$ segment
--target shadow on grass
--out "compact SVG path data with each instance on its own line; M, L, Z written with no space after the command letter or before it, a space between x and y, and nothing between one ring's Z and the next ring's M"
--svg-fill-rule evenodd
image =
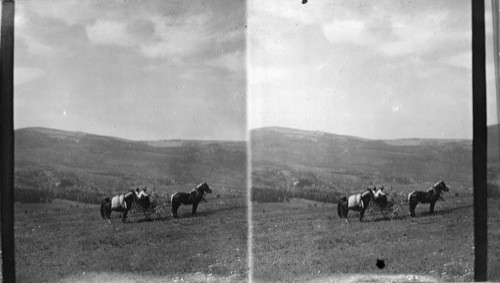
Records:
M468 204L470 205L464 205L450 208L446 208L437 210L436 209L432 215L429 211L428 211L421 212L415 215L417 216L413 217L412 218L409 214L396 217L392 218L388 217L379 217L372 219L366 219L362 222L373 222L394 221L412 219L419 219L431 217L435 217L441 215L447 215L455 213L455 212L468 209L473 208L473 204Z
M435 210L433 214L432 215L429 211L425 211L420 213L416 215L416 218L423 217L430 217L439 215L443 215L452 214L457 211L464 210L468 209L473 208L473 204L467 204L469 205L464 205L450 208L436 209Z
M147 218L142 218L137 220L129 223L155 222L160 221L168 221L176 219L185 219L202 217L214 215L219 213L222 212L233 210L242 209L246 209L246 206L242 205L230 205L217 209L211 209L203 210L194 214L187 212L184 213L177 218L173 218L170 213L169 211L167 216L151 216Z
M152 222L166 221L168 219L172 217L148 217L150 218L145 218L137 220L135 223Z
M417 219L422 218L435 217L441 215L447 215L455 213L455 212L473 208L473 204L469 204L467 205L462 205L460 206L443 208L443 209L436 208L433 214L431 214L428 210L426 211L421 212L417 213L415 217L410 217L409 213L404 215L393 218L387 217L379 217L372 220L369 220L369 222L392 221L398 220ZM424 208L426 204L419 204L419 206L424 206ZM429 209L428 206L427 204L427 209Z
M407 216L401 216L399 217L392 218L388 217L382 217L376 218L368 222L375 222L392 221L396 221L405 220L411 217Z
M246 209L246 206L236 205L230 205L217 209L209 209L200 211L195 214L190 214L192 213L188 212L185 213L180 217L177 219L190 218L195 218L200 217L209 216L221 213L222 212L240 209Z

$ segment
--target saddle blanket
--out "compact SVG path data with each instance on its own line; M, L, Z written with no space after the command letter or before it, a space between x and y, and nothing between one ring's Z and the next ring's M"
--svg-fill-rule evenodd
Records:
M125 209L126 209L126 202L124 200L124 195L119 195L121 196L114 196L111 201L111 208L114 209L122 207Z
M363 202L361 200L361 194L357 194L355 195L351 195L348 199L348 206L349 208L353 208L358 207L363 208Z

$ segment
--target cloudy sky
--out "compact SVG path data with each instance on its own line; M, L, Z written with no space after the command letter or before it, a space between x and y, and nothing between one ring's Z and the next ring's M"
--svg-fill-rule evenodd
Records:
M15 59L15 129L38 126L106 135L138 140L174 139L209 139L242 140L246 138L246 91L245 46L246 5L244 1L231 0L211 1L86 1L68 0L46 1L20 1L16 2Z
M358 136L375 139L384 138L472 138L471 6L468 0L417 1L399 0L384 1L320 0L311 0L303 6L300 1L280 0L271 1L253 0L248 2L249 94L249 127L280 126ZM490 1L485 1L487 5L486 18L486 29L488 40L488 124L497 123L496 117L493 78L491 9L488 5Z

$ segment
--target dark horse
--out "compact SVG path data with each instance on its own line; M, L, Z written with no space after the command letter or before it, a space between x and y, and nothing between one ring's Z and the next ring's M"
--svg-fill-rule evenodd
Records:
M408 198L410 215L415 218L415 209L418 203L430 203L430 214L434 214L434 209L436 202L440 199L444 201L445 200L441 197L441 193L450 191L443 181L438 181L433 187L426 191L415 191L409 194Z
M338 202L337 209L338 214L340 218L345 218L348 223L347 215L349 210L360 211L360 215L359 220L361 221L368 206L371 200L375 200L373 189L369 188L362 193L353 195L352 194L349 198L345 197L341 198Z
M203 183L198 185L195 189L188 193L180 192L174 193L171 197L171 201L172 207L171 211L174 218L178 218L177 211L181 204L189 205L192 204L192 214L196 214L196 210L198 205L202 200L208 202L204 198L204 193L212 193L212 191L206 183Z
M105 198L101 203L101 208L100 212L103 219L107 219L111 223L110 217L112 211L122 212L122 220L124 223L128 212L132 207L134 202L140 204L144 213L148 210L150 206L150 201L149 197L146 193L147 188L143 189L136 188L136 190L131 190L124 194L115 196L111 198Z

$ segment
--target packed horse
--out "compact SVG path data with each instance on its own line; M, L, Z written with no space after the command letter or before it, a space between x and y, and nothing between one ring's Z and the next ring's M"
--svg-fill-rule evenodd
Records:
M344 197L340 199L337 205L337 211L340 218L345 218L347 222L348 211L351 210L360 212L359 220L362 221L366 210L372 201L379 207L382 213L386 216L387 210L396 209L398 210L404 203L403 201L400 205L395 205L393 201L389 202L383 186L377 190L377 187L369 188L361 193L352 195L348 197ZM412 217L416 217L415 210L419 203L425 204L430 203L429 214L433 214L436 202L439 200L444 200L442 194L449 191L449 189L443 181L439 181L426 191L414 191L409 194L408 197L409 212Z
M345 218L348 223L348 214L349 210L358 211L360 212L359 221L363 221L363 217L371 201L374 201L381 209L387 207L387 197L383 191L383 187L377 190L375 186L374 188L369 188L365 191L361 193L355 194L348 197L344 197L340 199L337 205L337 210L339 218Z
M131 209L134 203L138 203L142 208L144 213L149 209L150 205L150 200L148 195L146 192L147 188L142 189L136 188L135 190L131 190L123 194L114 196L111 198L106 198L102 200L101 205L100 212L103 219L108 220L111 224L111 211L122 212L122 222L125 222L128 211Z

